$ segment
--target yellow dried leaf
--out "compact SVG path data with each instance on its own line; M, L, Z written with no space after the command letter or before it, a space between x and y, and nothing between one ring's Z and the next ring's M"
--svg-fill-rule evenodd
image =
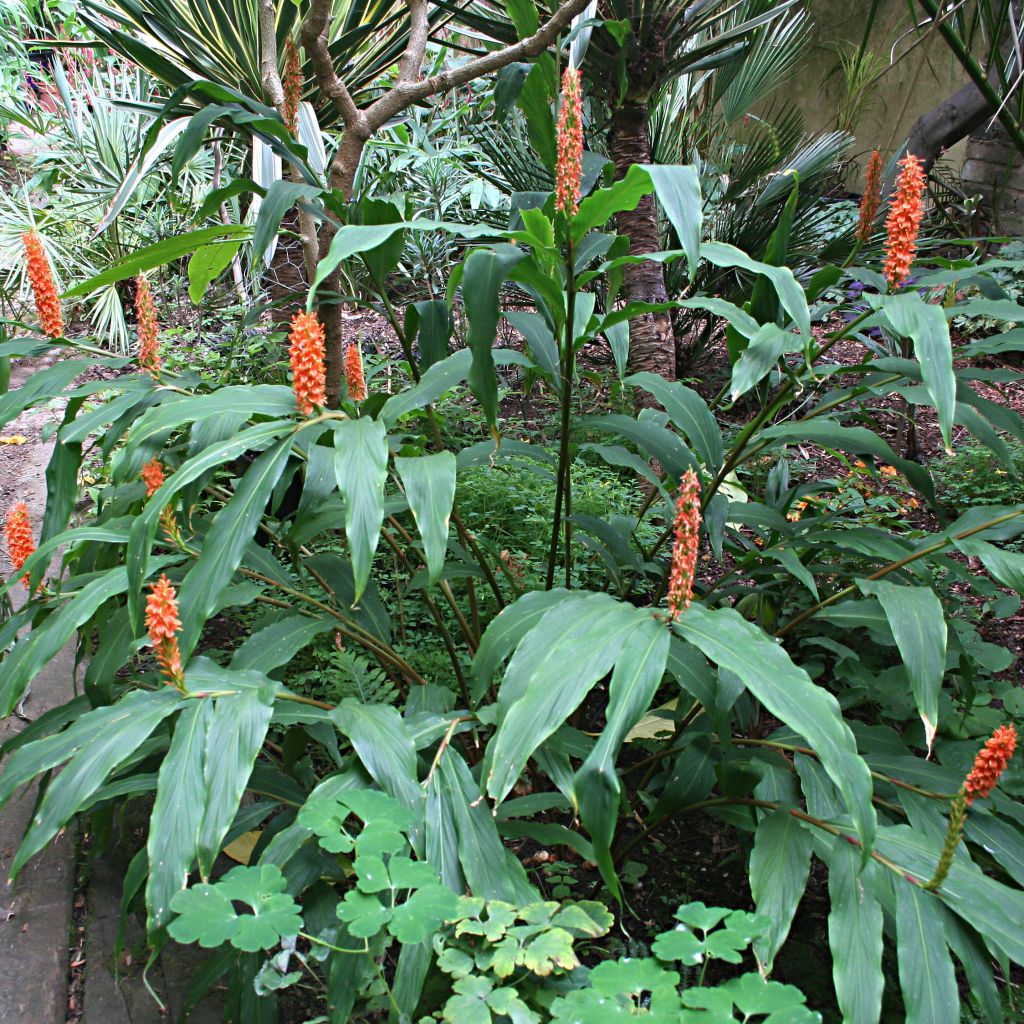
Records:
M0 444L11 445L21 445L27 443L28 439L25 435L15 434L17 435L4 436L0 436Z

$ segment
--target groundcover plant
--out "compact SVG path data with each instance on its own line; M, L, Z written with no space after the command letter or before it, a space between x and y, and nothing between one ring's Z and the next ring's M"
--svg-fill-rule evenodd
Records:
M69 641L77 643L83 692L37 719L2 749L0 803L39 780L39 802L12 866L14 876L76 817L110 814L135 799L148 813L148 839L126 871L123 905L142 908L154 956L169 942L194 943L211 953L191 992L226 981L226 1020L270 1020L297 989L313 989L320 1021L769 1021L774 1024L822 1019L798 989L771 977L810 884L826 899L835 1005L846 1022L880 1021L887 980L906 1021L960 1021L968 1002L983 1020L1006 1020L1006 982L1024 964L1024 813L1014 723L1023 708L1012 682L1000 677L1013 658L978 633L978 611L995 619L1013 614L1024 586L1024 505L978 505L928 531L887 515L883 505L826 499L822 483L793 477L800 445L848 467L856 494L897 479L904 508L938 506L930 473L878 426L878 409L898 408L908 426L930 417L946 447L956 427L1017 472L1003 436L1024 440L1024 422L978 386L1015 378L983 360L1024 349L1024 331L951 340L955 316L1024 323L1024 308L1002 296L992 272L1021 263L995 260L916 259L925 179L914 157L904 159L886 209L866 202L859 234L863 239L884 219L884 259L855 249L844 266L786 266L787 235L800 195L798 174L781 209L767 260L704 237L698 170L635 163L619 180L584 149L581 76L546 54L533 65L560 99L547 146L555 188L517 200L509 228L405 218L402 198L352 197L319 177L275 110L208 82L175 159L180 167L216 116L264 134L303 179L283 179L265 195L256 224L206 227L144 247L64 295L64 311L39 240L25 236L39 323L10 323L3 360L36 356L57 347L63 357L0 398L0 425L40 402L63 410L48 468L46 512L35 523L23 504L10 510L6 532L14 569L0 626L0 714L11 715L40 671ZM297 200L328 231L303 306L291 319L288 382L248 384L165 366L159 309L146 274L186 258L196 297L251 239L257 250ZM685 856L653 843L680 823L710 820L739 840L751 906L711 907L673 891L674 918L653 935L630 914L631 888L623 882L637 859L685 872ZM629 320L650 312L697 308L726 326L730 370L720 395L628 369ZM487 539L487 509L471 532L455 500L460 477L492 464L532 466L547 475L544 543L514 557ZM367 359L351 340L339 401L329 401L325 311L337 269L359 261L405 357L395 367ZM63 334L68 300L134 278L139 347L132 360L113 356ZM624 269L644 262L680 263L691 279L704 264L750 276L754 293L744 308L709 294L652 304L622 299ZM461 241L445 294L397 310L388 290L410 235L443 232ZM551 445L503 436L501 402L511 367L552 395ZM681 248L641 256L608 226L655 197ZM574 511L574 470L605 473L610 487L636 486L638 501L606 516ZM523 865L527 850L557 850L592 883L571 885L556 900ZM581 354L605 341L623 401L583 408L588 371ZM336 700L299 685L297 667L312 648ZM471 406L483 438L463 440L448 421ZM246 862L224 871L219 854L242 836ZM83 465L95 468L90 503L78 510ZM113 379L76 381L97 366L119 371ZM510 4L530 36L532 4ZM504 320L525 344L497 343ZM8 594L20 580L28 597L13 608ZM856 357L834 362L829 353L855 348Z

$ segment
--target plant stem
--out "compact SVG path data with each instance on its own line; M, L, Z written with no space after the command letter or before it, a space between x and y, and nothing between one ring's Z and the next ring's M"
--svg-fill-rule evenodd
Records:
M561 376L561 414L559 460L546 585L547 591L553 588L560 528L564 518L565 556L565 588L571 590L571 470L569 462L570 448L569 442L572 388L575 299L574 248L570 237L566 247L566 318L564 331Z

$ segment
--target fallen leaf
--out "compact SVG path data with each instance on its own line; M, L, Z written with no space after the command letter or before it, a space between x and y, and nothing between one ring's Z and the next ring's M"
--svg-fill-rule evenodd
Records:
M11 445L21 445L27 443L28 440L26 436L18 434L17 435L5 436L0 436L0 444Z

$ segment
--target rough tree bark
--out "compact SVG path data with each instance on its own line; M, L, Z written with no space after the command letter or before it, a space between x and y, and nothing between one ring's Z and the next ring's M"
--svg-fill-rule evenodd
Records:
M651 371L673 381L676 377L675 341L670 314L663 312L643 314L630 320L629 369L634 372ZM609 150L617 178L622 178L633 164L651 163L651 147L648 129L648 112L645 105L627 104L616 109L613 115ZM657 212L653 195L646 195L633 211L620 211L616 216L617 231L630 239L629 253L633 255L652 253L660 250L661 244ZM666 302L667 298L663 265L655 261L644 261L624 267L623 283L626 300L653 303ZM654 404L647 392L638 388L638 400Z
M406 0L410 21L409 40L400 62L396 84L366 108L358 108L343 81L338 77L327 46L332 0L312 0L301 31L302 44L313 63L320 87L336 104L344 125L339 145L329 171L329 186L351 200L355 177L366 143L386 122L412 104L498 70L511 63L535 57L550 47L590 0L564 0L550 18L530 37L424 79L422 69L429 32L429 6L426 0ZM335 303L319 305L318 312L326 334L326 386L329 405L338 404L343 376L342 329L341 305ZM326 222L319 230L319 259L327 255L336 230ZM324 279L322 286L326 292L340 292L341 276L337 271Z

